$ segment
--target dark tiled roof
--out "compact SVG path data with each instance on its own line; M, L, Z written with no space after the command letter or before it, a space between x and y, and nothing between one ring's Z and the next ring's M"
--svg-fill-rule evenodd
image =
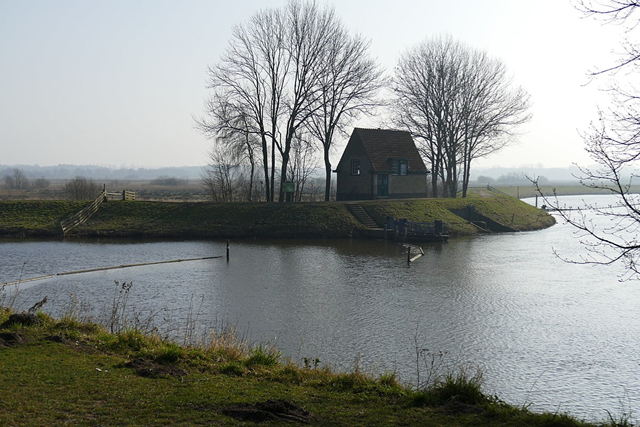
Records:
M391 171L391 165L388 160L391 158L408 160L409 170L415 172L419 171L424 172L428 171L421 157L409 132L396 130L369 129L355 128L353 132L352 137L356 135L360 140L373 166L374 171Z

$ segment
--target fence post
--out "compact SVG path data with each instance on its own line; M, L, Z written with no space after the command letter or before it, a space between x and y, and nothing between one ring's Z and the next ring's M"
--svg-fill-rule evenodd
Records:
M408 223L407 219L404 218L399 220L400 226L400 230L402 241L402 242L406 242L407 234L407 228L408 226L407 221Z
M387 215L384 230L384 240L386 241L388 238L388 230L391 229L393 230L394 226L394 221L393 217Z

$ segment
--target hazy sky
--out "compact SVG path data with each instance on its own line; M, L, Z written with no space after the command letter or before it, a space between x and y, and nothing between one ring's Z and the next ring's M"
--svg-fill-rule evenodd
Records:
M216 63L228 43L233 25L243 23L260 8L285 5L285 0L173 0L43 0L0 0L0 164L83 164L149 167L205 164L209 142L194 129L192 116L201 114L206 93L206 67ZM586 73L597 65L612 63L611 51L617 47L618 30L581 17L568 0L436 0L342 0L332 4L347 26L371 40L371 52L390 74L400 53L429 37L446 34L475 48L481 48L505 63L515 82L531 93L533 120L524 128L518 144L481 162L479 166L506 166L543 165L549 167L568 167L572 162L589 163L578 134L595 116L597 101L604 99L596 84L587 84ZM354 126L378 125L376 119L363 119Z

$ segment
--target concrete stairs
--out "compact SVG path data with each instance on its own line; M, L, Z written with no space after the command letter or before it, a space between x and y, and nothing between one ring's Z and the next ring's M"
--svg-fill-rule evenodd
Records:
M380 228L367 213L360 204L348 203L347 208L350 212L357 220L368 228L373 228L375 229Z

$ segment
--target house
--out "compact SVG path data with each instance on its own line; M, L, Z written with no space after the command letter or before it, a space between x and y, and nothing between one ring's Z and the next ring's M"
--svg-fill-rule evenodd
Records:
M426 177L428 171L409 132L405 131L355 128L346 147L342 157L334 171L337 175L337 200L360 200L390 198L418 198L427 197L427 188Z

